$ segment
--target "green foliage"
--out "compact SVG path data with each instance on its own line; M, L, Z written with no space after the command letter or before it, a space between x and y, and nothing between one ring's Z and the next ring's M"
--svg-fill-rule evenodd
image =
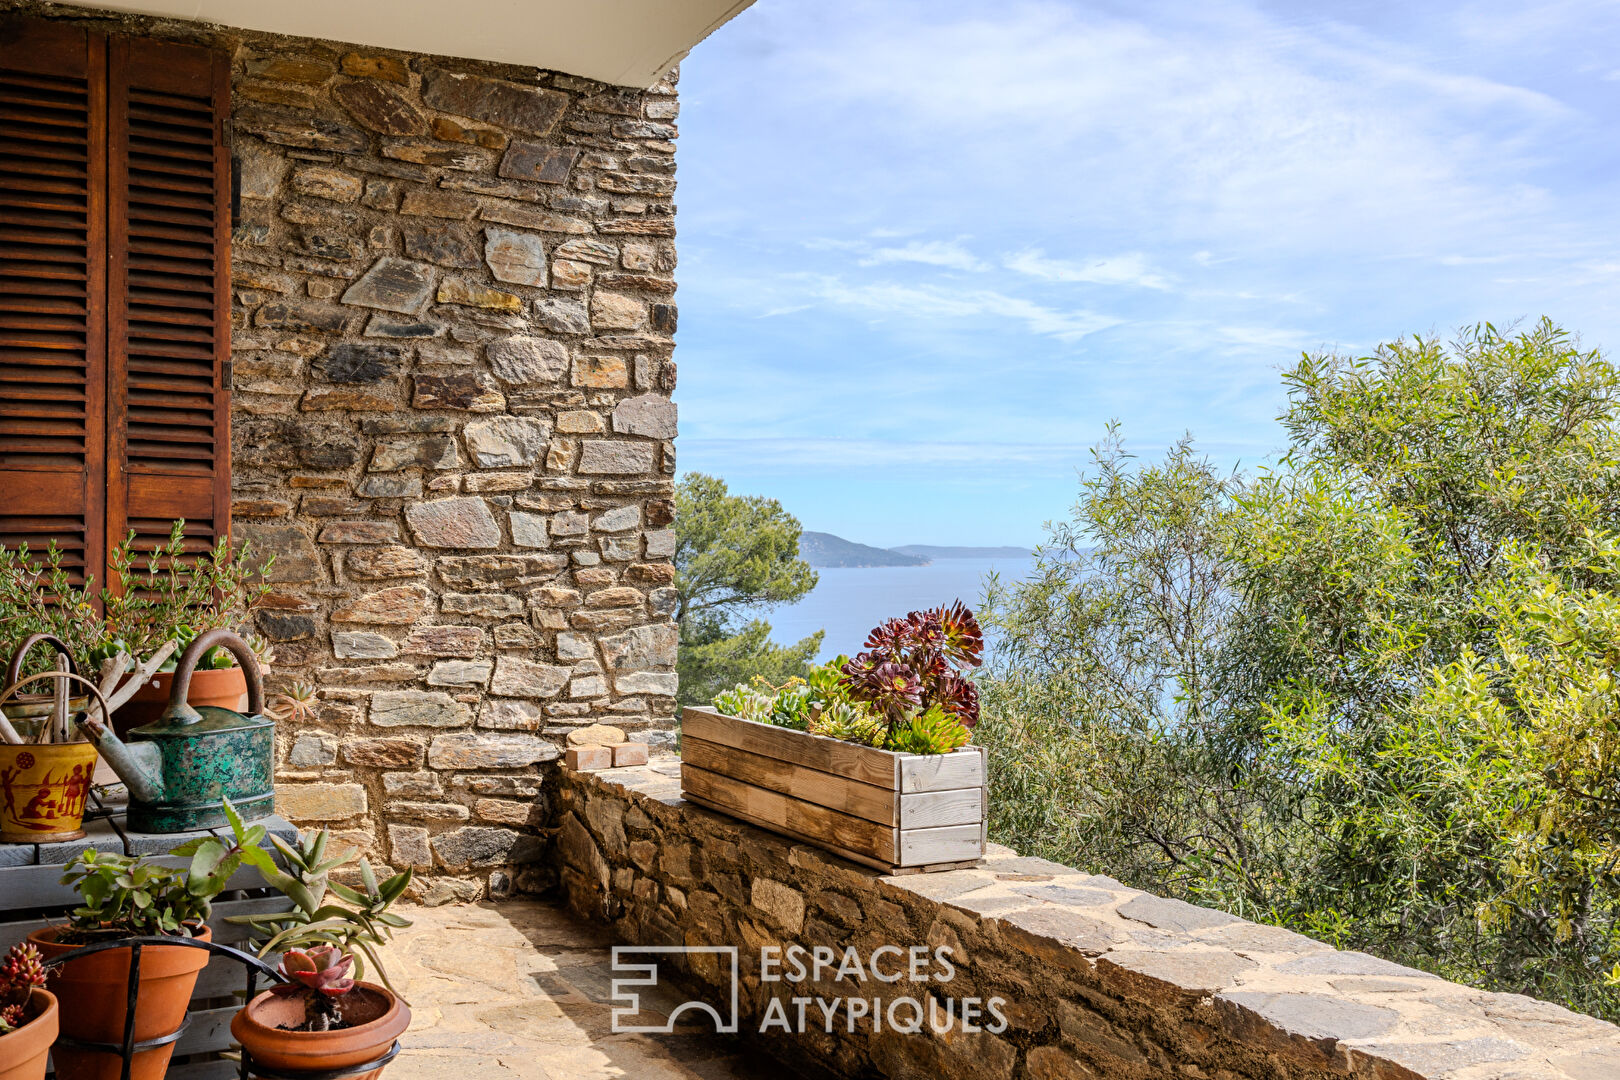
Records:
M798 555L800 523L771 498L729 495L724 480L698 473L687 473L676 487L676 588L680 596L676 617L683 625L699 617L728 617L737 610L794 602L814 588L818 576Z
M1384 903L1355 911L1355 939L1419 955L1427 966L1486 985L1517 987L1542 996L1561 996L1609 1016L1620 1010L1620 699L1615 678L1620 656L1620 599L1607 589L1574 587L1564 575L1551 573L1532 547L1510 543L1500 555L1506 576L1478 599L1477 612L1494 623L1489 659L1465 645L1457 659L1435 671L1410 704L1349 733L1337 726L1324 694L1277 709L1270 724L1276 750L1300 770L1300 780L1326 797L1313 822L1333 843L1325 867L1341 885L1370 886ZM1572 569L1611 580L1620 569L1620 545L1611 534L1591 536L1589 556ZM1343 917L1340 905L1326 903L1311 915L1318 919Z
M723 714L875 747L908 753L927 754L948 753L969 742L970 732L957 716L938 703L912 707L892 723L869 702L856 698L847 671L851 658L842 654L830 663L811 667L804 678L791 678L776 686L756 675L751 685L739 684L714 696L713 705Z
M1475 326L1449 346L1423 338L1382 346L1369 357L1309 356L1287 373L1289 453L1255 475L1222 475L1183 441L1158 464L1136 467L1110 433L1070 521L1056 527L1030 582L991 589L986 622L1002 631L994 668L980 682L985 717L977 736L992 752L992 833L1030 851L1103 869L1137 885L1284 925L1488 988L1538 994L1612 1018L1620 1017L1620 748L1614 665L1620 658L1620 605L1609 590L1620 565L1616 369L1545 320L1521 334Z
M820 631L790 646L777 645L769 639L770 625L760 620L751 621L732 631L711 619L696 619L682 626L677 661L679 680L678 702L683 705L705 704L725 687L747 682L757 676L777 686L796 676L802 677L820 649L823 636Z
M775 605L794 603L814 588L818 575L798 554L801 524L774 499L729 494L724 480L698 473L687 473L676 487L675 587L678 595L676 617L680 632L678 664L680 705L705 703L725 687L759 675L776 684L803 674L820 648L820 633L786 647L769 641L769 624L749 616Z
M49 633L59 638L72 650L73 660L83 669L107 635L104 621L96 609L88 581L84 587L74 587L62 562L62 554L52 541L42 558L32 554L25 543L12 550L0 544L0 644L7 659L17 644L35 633ZM42 648L30 654L24 674L33 674L47 669L55 658Z
M140 556L134 549L134 531L114 552L109 562L121 587L117 594L105 593L109 645L107 656L122 651L135 658L149 655L171 639L180 642L176 654L161 670L172 670L178 655L193 638L209 630L239 624L271 588L262 578L273 562L273 555L257 563L247 542L234 549L223 536L212 549L201 549L184 538L184 520L176 520L167 542ZM203 660L200 667L229 667L235 663L227 651L214 648Z
M331 873L356 861L352 848L330 852L327 830L299 834L295 845L271 835L270 841L285 862L284 870L264 848L247 846L244 839L260 826L247 830L227 802L227 816L243 850L244 860L255 868L267 883L293 901L295 909L290 912L227 917L229 922L249 926L264 939L256 943L260 957L287 950L331 946L354 956L353 978L363 979L366 959L384 985L394 991L376 950L390 941L394 930L411 926L410 922L388 910L410 886L414 871L407 869L379 882L367 859L358 859L358 888L331 879Z
M970 736L968 729L955 717L945 711L942 706L935 704L915 713L888 732L882 744L888 749L898 752L916 754L946 754L966 744Z
M211 550L185 540L183 519L174 521L168 540L143 555L136 550L134 531L109 556L116 588L93 592L93 579L75 587L53 542L41 558L31 554L25 544L10 550L0 544L0 643L6 651L32 633L53 633L71 648L80 671L94 676L104 660L125 652L133 661L152 654L172 639L181 646L160 670L173 670L179 652L193 638L206 630L240 624L271 587L261 580L275 556L256 562L247 543L233 549L223 537ZM229 667L235 662L227 651L213 649L200 667ZM30 656L27 674L44 670L53 658L43 649Z
M168 868L147 857L134 857L87 848L68 863L61 884L75 886L82 904L72 912L71 927L83 938L165 935L191 936L191 926L210 917L212 901L240 866L246 851L238 844L228 844L215 836L195 839L172 850L170 854L192 858L186 869ZM257 842L265 833L261 825L237 837L240 842Z

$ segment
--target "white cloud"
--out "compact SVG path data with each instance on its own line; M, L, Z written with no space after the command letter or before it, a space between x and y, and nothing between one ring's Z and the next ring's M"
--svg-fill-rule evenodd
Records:
M1445 250L1447 239L1506 224L1543 205L1548 192L1525 176L1542 162L1535 144L1547 133L1573 134L1583 124L1580 114L1542 90L1424 55L1398 35L1374 36L1323 16L1286 16L1237 0L1132 7L1026 2L983 7L893 0L826 14L795 4L758 6L749 15L772 41L774 68L800 71L815 100L799 109L846 120L834 135L841 148L819 147L861 164L844 179L850 198L894 208L884 230L894 234L953 211L985 223L1036 229L1054 224L1140 233L1176 232L1271 248L1320 251L1323 243L1361 245L1397 233Z
M1231 344L1277 350L1289 359L1300 350L1307 347L1313 336L1309 332L1285 328L1246 326L1221 326L1214 331L1219 340Z
M902 247L879 248L861 260L859 265L867 267L892 263L914 263L956 270L976 272L988 269L988 265L955 241L917 241L913 240Z
M1004 258L1003 264L1006 268L1025 275L1049 281L1109 285L1129 285L1165 291L1171 287L1169 277L1153 269L1145 255L1136 253L1074 261L1048 258L1040 248L1030 248Z
M1028 332L1070 342L1123 323L1125 319L1084 310L1059 310L1019 297L988 289L962 289L931 285L909 285L891 282L854 284L837 277L822 277L814 285L819 296L832 303L901 319L927 321L944 319L1019 322Z

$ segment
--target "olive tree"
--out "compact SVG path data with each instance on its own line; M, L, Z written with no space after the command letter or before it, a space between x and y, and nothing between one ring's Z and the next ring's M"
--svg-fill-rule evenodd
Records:
M1286 452L1267 469L1222 475L1183 441L1160 464L1132 464L1111 432L1069 521L1056 527L1030 582L991 587L987 617L1005 642L985 679L981 737L995 754L992 830L1016 844L1171 893L1493 988L1541 994L1611 1017L1620 1016L1620 799L1613 664L1620 661L1620 618L1611 591L1620 518L1620 378L1606 359L1545 320L1521 332L1474 326L1449 343L1422 337L1385 344L1366 357L1306 356L1287 372Z

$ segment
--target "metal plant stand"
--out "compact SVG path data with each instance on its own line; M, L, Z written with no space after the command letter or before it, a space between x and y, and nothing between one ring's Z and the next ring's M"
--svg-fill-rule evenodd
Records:
M244 1004L257 996L261 976L274 985L285 982L277 970L250 954L227 945L195 939L160 936L139 936L96 943L53 958L43 965L49 970L78 958L114 949L128 949L130 953L126 1015L122 1042L117 1044L83 1041L60 1035L59 1044L77 1049L114 1055L121 1059L120 1080L130 1080L133 1058L137 1053L179 1041L189 1023L189 1014L176 1030L163 1036L138 1041L134 1039L142 951L144 946L183 947L200 949L243 965L246 971ZM280 1072L255 1067L246 1049L242 1048L239 1072L240 1080L337 1080L366 1073L391 1062L401 1049L396 1040L384 1056L373 1061L337 1070Z

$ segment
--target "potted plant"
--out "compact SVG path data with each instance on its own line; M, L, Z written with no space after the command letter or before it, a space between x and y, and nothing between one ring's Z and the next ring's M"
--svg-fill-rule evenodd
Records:
M46 976L40 954L34 946L25 943L12 946L0 967L0 1080L41 1080L45 1075L48 1053L58 1034L58 1004L55 996L45 989Z
M331 872L354 861L353 850L327 855L328 834L324 831L300 836L297 845L270 838L286 863L283 871L265 851L246 855L265 880L295 903L292 912L230 917L231 922L250 926L264 936L257 948L261 957L284 951L279 970L288 982L254 997L233 1019L230 1030L254 1063L282 1073L321 1072L351 1068L384 1059L411 1021L409 1006L392 987L375 950L410 922L387 910L408 888L413 872L408 869L379 883L367 860L359 859L357 889L329 879ZM382 985L362 981L367 959ZM370 1080L382 1072L381 1064L356 1078Z
M112 554L111 565L122 587L115 593L104 594L109 632L94 657L104 680L113 680L122 694L113 718L114 730L120 737L132 728L157 720L168 705L176 658L194 638L209 630L242 625L270 588L262 579L274 556L255 566L247 543L237 551L222 537L213 549L191 557L184 536L184 520L174 522L168 542L139 557L133 549L134 534ZM228 650L212 648L193 673L186 700L194 707L211 706L242 711L247 690L245 675ZM261 672L267 671L272 655L264 640L249 635L246 639L260 662Z
M194 839L170 853L192 858L188 868L175 869L151 859L85 849L67 865L63 883L75 886L82 903L67 922L33 931L27 939L48 961L86 945L104 941L150 936L210 940L211 902L240 866L242 849L213 836ZM57 996L73 1004L61 1016L62 1034L79 1041L122 1044L128 1005L130 950L114 948L68 960L49 975L48 986ZM182 1022L199 972L208 963L209 953L204 949L156 944L142 947L135 1008L134 1038L139 1042L175 1032ZM61 1045L52 1051L58 1080L117 1080L121 1062L107 1053ZM132 1080L162 1080L174 1047L171 1043L135 1053L130 1074ZM262 825L237 834L255 847L264 837Z
M812 668L807 679L794 679L783 685L739 685L714 697L714 709L686 709L682 721L682 787L688 800L831 850L855 861L895 873L971 862L984 854L985 761L982 749L967 745L978 716L978 691L965 673L980 664L984 639L972 612L959 603L890 620L872 630L863 653Z
M111 553L114 587L92 592L92 581L75 587L54 544L39 558L31 558L26 544L14 550L0 546L0 642L11 645L35 633L48 633L64 642L77 669L95 677L114 712L113 725L117 734L158 718L167 703L175 658L188 642L205 630L242 624L270 587L261 580L274 556L255 564L248 544L234 550L225 539L199 553L184 537L185 521L176 520L167 541L143 555L136 550L134 532ZM188 692L188 703L240 709L247 689L243 673L225 650L213 650L195 674ZM250 635L249 641L264 668L271 658L268 644ZM23 709L6 706L7 717L21 716ZM26 675L45 669L36 663L22 670Z
M78 684L91 690L104 714L110 708L96 687L78 674L67 645L49 634L37 633L25 639L14 653L0 685L0 709L15 704L21 708L15 715L0 710L0 843L66 842L83 837L81 822L97 763L97 750L79 734L71 719L84 709L86 698L71 699L69 687ZM34 645L51 645L57 653L57 667L25 677L19 673ZM23 694L25 687L47 680L55 684L54 694Z

